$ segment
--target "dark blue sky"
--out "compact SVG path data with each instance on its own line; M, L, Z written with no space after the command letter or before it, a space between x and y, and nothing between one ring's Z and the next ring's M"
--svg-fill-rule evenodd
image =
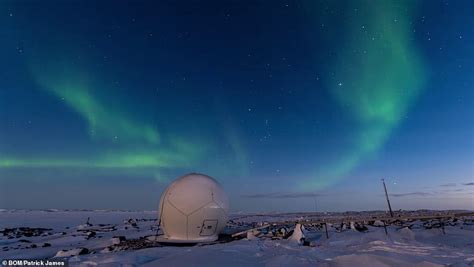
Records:
M319 210L384 209L381 177L386 179L396 208L453 208L474 209L474 137L474 34L472 30L474 5L468 1L362 1L100 1L1 1L0 7L0 208L100 208L151 209L156 207L161 191L174 178L189 172L203 172L218 179L230 195L233 210L314 210L314 193Z

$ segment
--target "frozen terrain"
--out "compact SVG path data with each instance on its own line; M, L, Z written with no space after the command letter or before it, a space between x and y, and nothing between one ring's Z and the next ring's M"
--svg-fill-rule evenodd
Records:
M191 246L165 246L153 241L158 230L155 211L130 212L126 211L73 211L53 210L37 211L15 210L0 210L0 259L26 258L31 259L59 257L67 257L71 266L122 265L175 266L474 266L474 225L472 217L422 220L400 220L387 225L387 235L381 221L368 221L364 223L354 223L359 218L384 215L376 212L315 214L302 213L280 214L236 214L232 215L224 234L218 242ZM229 234L268 224L277 225L243 234L233 239ZM328 239L323 224L311 220L324 219L328 221ZM419 211L403 215L427 215L435 213L428 211ZM295 220L303 223L295 228ZM337 221L346 217L343 225Z

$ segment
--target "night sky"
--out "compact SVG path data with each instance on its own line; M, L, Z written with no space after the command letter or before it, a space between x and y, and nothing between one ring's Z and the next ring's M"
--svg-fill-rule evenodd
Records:
M175 178L190 172L201 172L216 178L229 194L233 211L322 211L386 209L381 178L385 178L395 209L474 209L474 3L470 1L131 1L20 1L0 1L0 208L156 209L162 189Z

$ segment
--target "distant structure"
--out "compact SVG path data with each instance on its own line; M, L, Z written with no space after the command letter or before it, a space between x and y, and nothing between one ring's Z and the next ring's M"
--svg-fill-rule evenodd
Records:
M386 185L384 179L380 179L382 180L385 193L387 202L391 217L395 217L394 216L391 206L387 190Z
M168 186L163 193L160 200L159 213L159 223L164 235L157 238L157 242L180 243L188 243L211 242L218 239L218 234L222 231L226 224L228 219L229 201L227 196L218 182L212 178L206 175L195 173L191 173L177 179Z

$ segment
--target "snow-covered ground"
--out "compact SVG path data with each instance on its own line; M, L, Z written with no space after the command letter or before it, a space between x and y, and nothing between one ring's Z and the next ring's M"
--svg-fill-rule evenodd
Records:
M378 223L355 227L349 223L345 227L335 223L328 228L328 239L324 228L317 224L305 224L301 227L290 224L251 232L238 239L224 238L222 242L189 246L164 246L154 242L154 237L157 232L156 211L131 212L123 211L70 211L52 210L46 211L0 210L0 259L10 259L25 258L32 259L60 257L67 257L71 266L119 265L176 266L447 266L474 266L474 224L472 218L443 221L443 227L439 227L438 220L434 220L407 222L389 225L386 234L383 226ZM265 222L277 222L320 218L365 217L371 213L324 214L290 213L257 215L233 214L225 232L231 233L261 225Z

